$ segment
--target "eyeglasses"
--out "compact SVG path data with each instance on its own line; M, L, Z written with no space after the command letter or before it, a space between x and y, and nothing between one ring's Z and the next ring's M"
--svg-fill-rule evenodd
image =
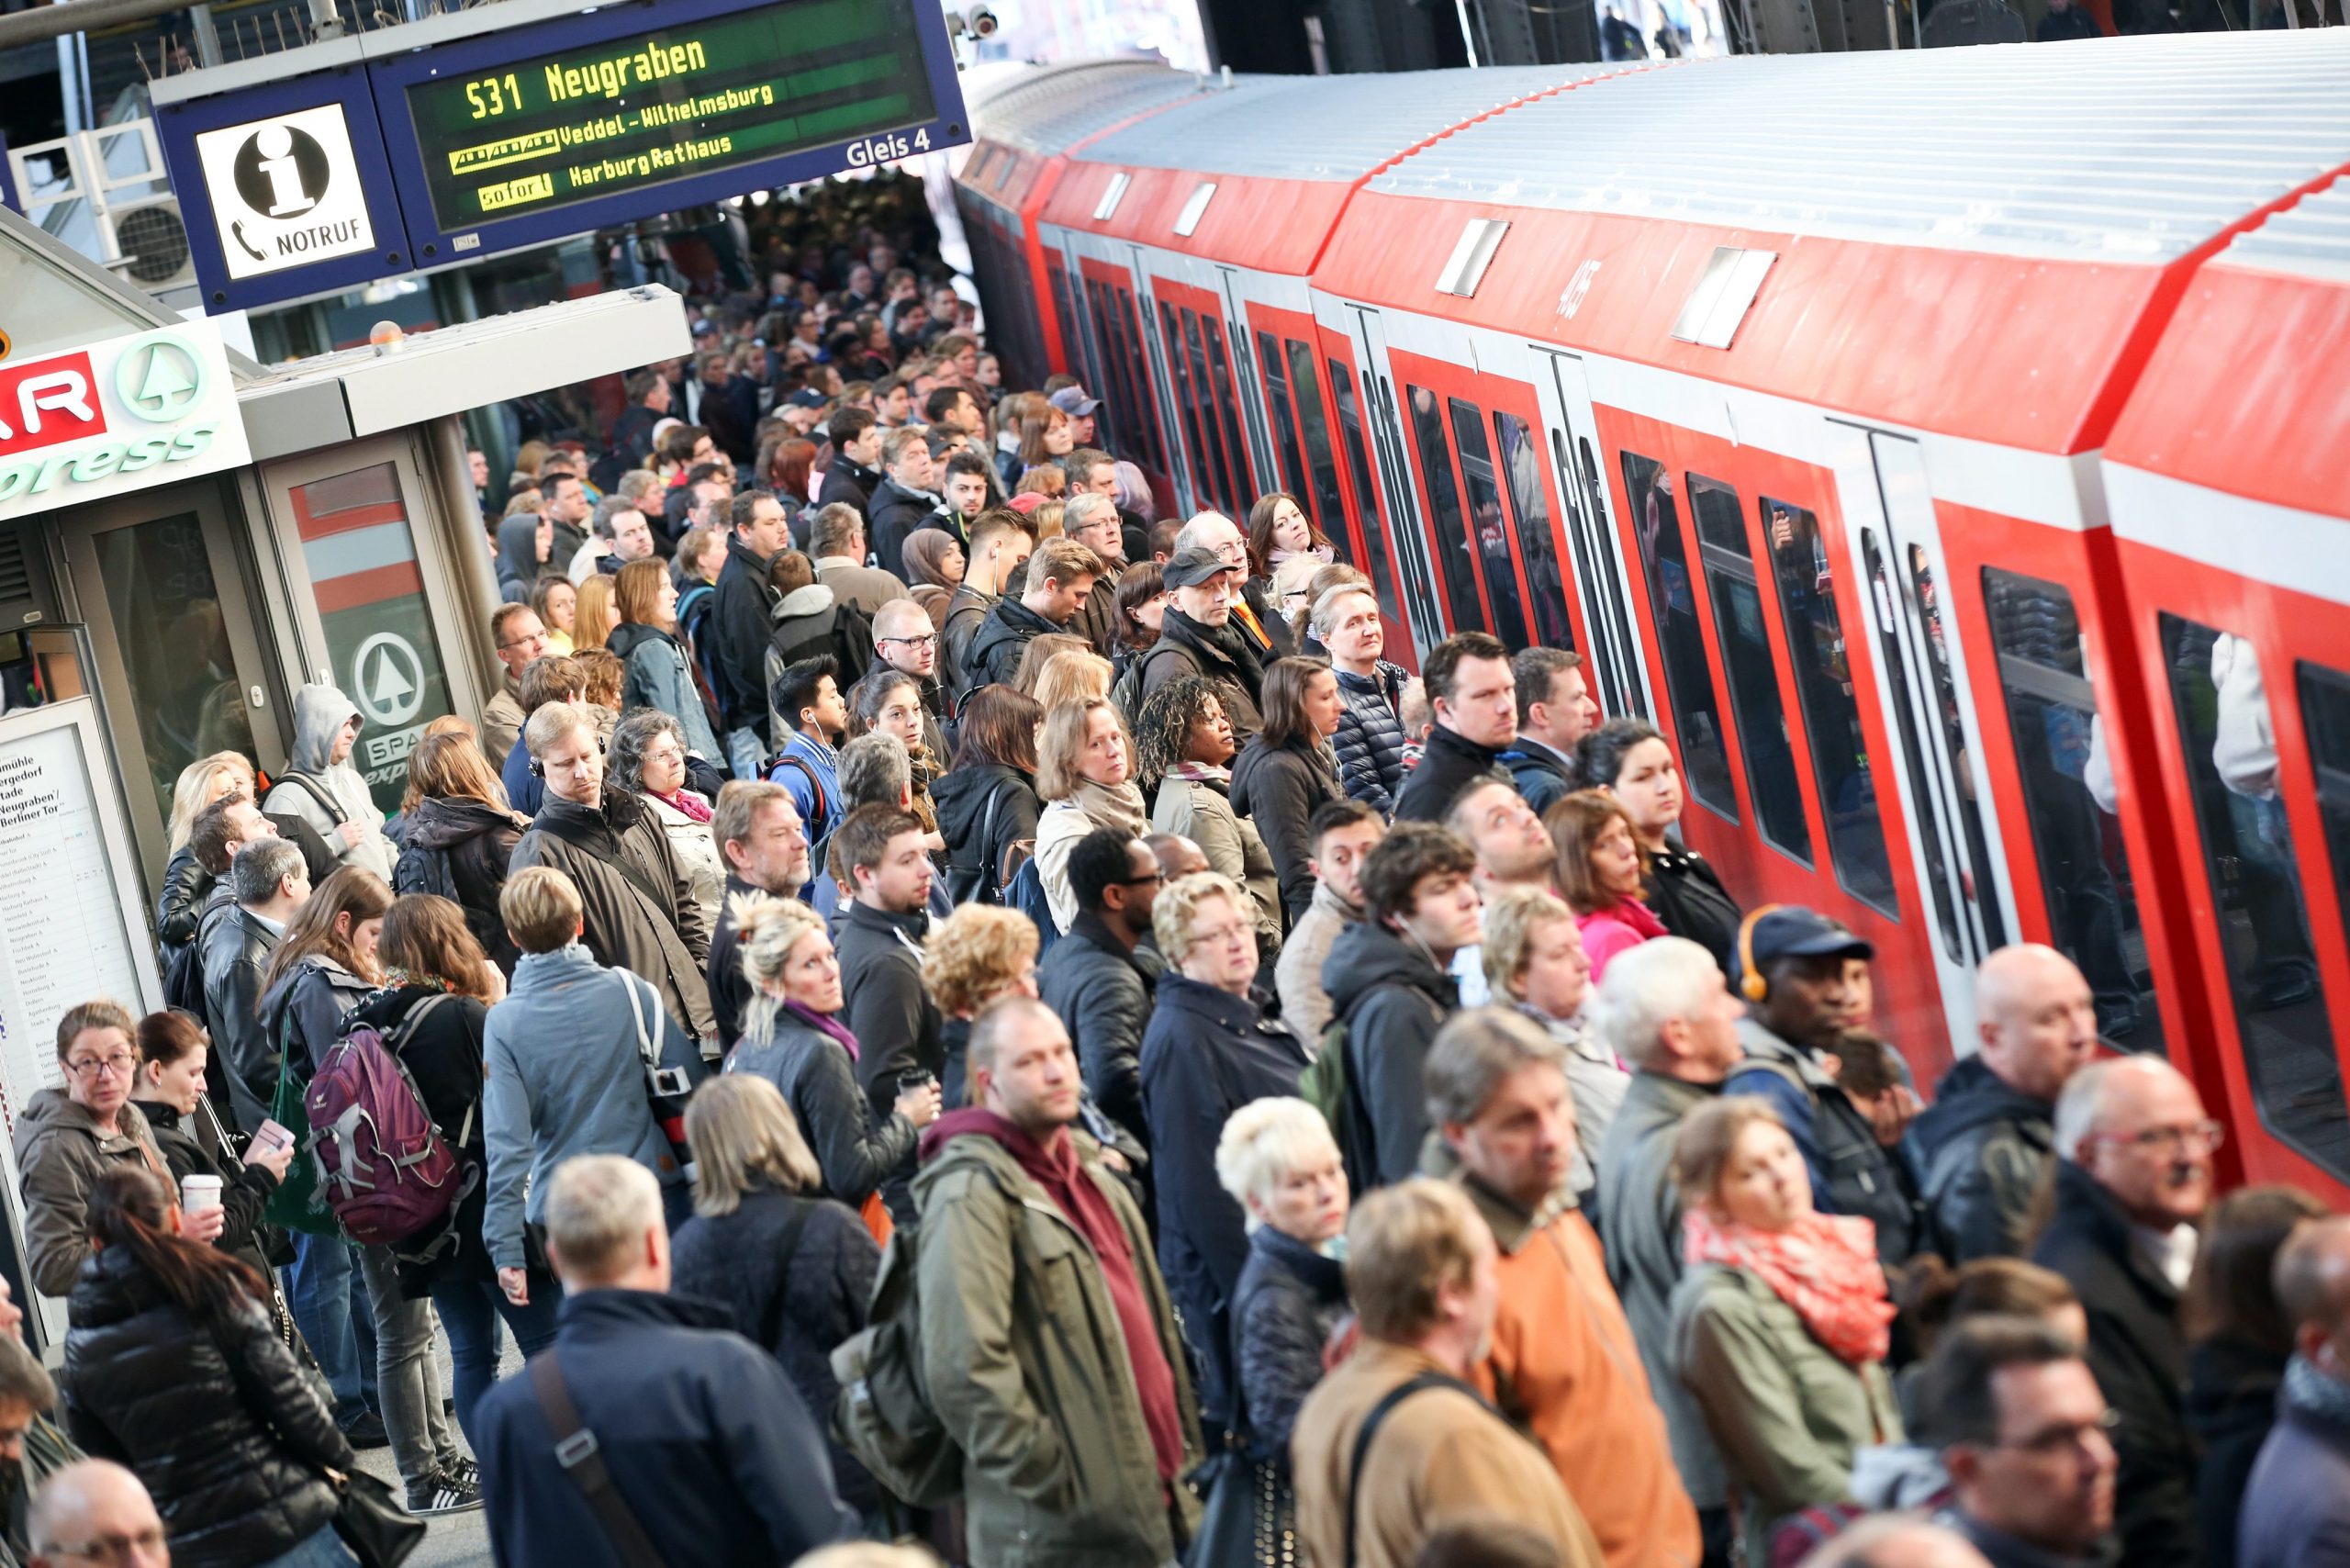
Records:
M128 1077L132 1070L136 1058L130 1053L117 1053L102 1058L84 1058L69 1060L63 1064L68 1070L85 1081L97 1076Z
M2017 1442L1984 1445L1995 1449L2006 1449L2044 1458L2052 1458L2068 1451L2087 1448L2092 1434L2109 1439L2121 1426L2121 1418L2119 1412L2108 1408L2092 1421L2048 1428Z
M880 643L898 643L912 648L919 649L934 646L937 640L936 634L933 633L908 637L885 637L876 640Z
M1248 924L1235 924L1229 926L1193 931L1192 944L1195 946L1212 946L1244 937L1253 940L1255 928Z
M120 1564L129 1564L146 1560L161 1561L167 1535L160 1524L128 1534L108 1534L81 1542L42 1542L37 1549L39 1555Z
M1148 874L1124 879L1121 885L1130 886L1147 885L1163 885L1167 879L1166 873L1162 870L1156 870Z
M543 644L545 637L544 632L541 632L520 638L498 644L500 651L529 645L534 644Z
M2191 1149L2205 1153L2216 1151L2224 1141L2225 1126L2214 1119L2198 1123L2148 1128L2133 1135L2096 1135L2098 1141L2128 1146L2147 1153L2173 1157Z

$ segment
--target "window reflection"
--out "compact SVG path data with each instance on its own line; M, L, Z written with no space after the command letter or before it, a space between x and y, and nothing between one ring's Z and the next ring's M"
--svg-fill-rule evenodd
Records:
M1765 841L1803 864L1811 864L1812 851L1796 766L1739 495L1722 482L1690 474L1687 480L1736 723L1757 820Z
M1450 632L1488 629L1478 593L1467 528L1456 483L1443 416L1435 395L1426 389L1406 385L1412 430L1430 505L1430 531L1445 596Z

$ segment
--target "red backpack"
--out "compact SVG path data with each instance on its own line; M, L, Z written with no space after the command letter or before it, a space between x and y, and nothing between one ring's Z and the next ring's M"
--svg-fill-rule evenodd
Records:
M348 1023L303 1094L310 1132L308 1148L317 1163L319 1193L350 1238L364 1246L403 1242L445 1221L465 1187L461 1163L433 1121L410 1074L398 1057L400 1045L432 1010L450 998L442 992L414 1005L387 1036L370 1025ZM455 1143L461 1148L470 1137L472 1110Z

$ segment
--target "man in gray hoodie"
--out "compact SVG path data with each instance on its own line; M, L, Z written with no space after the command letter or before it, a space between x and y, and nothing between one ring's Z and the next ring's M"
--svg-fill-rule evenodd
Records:
M365 779L350 762L362 722L358 709L347 696L330 685L313 683L299 688L295 700L296 734L287 769L263 802L266 812L291 814L309 823L338 853L341 864L372 871L389 882L397 853L383 831L384 814L375 802Z

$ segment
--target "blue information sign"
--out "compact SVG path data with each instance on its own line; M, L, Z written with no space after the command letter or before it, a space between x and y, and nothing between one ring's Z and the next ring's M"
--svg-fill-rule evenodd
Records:
M339 289L962 143L969 135L943 14L934 0L644 0L588 11L509 0L502 4L272 58L324 67L266 84L202 95L203 72L160 84L157 122L209 308L241 308Z

